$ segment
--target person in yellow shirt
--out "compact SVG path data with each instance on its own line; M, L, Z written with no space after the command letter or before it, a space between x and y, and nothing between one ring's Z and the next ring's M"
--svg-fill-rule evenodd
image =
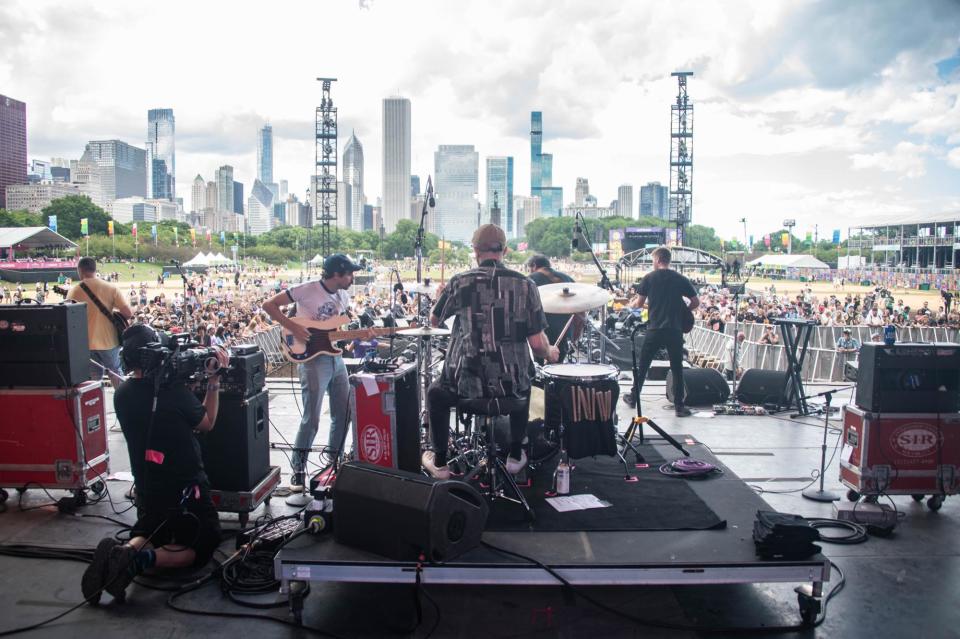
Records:
M104 368L122 376L120 360L120 344L116 329L111 320L98 307L84 288L84 284L94 296L95 295L106 309L111 312L117 311L128 320L133 316L132 310L116 286L98 278L96 274L96 261L91 257L83 257L78 262L79 282L68 291L67 299L87 303L88 338L91 359L101 364ZM91 379L100 379L103 374L101 368L91 363Z

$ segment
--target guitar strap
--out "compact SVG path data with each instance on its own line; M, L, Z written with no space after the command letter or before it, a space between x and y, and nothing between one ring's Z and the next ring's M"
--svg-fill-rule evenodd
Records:
M80 286L103 314L113 323L113 315L105 306L93 292L84 282L80 282Z

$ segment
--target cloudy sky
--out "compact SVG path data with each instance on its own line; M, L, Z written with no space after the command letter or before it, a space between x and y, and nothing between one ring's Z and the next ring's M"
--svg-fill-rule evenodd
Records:
M515 193L529 193L529 111L543 110L545 150L554 154L554 180L572 202L576 177L586 177L601 205L615 199L619 184L668 183L670 105L677 92L672 70L691 70L690 94L695 104L694 222L715 226L725 237L743 237L739 218L746 217L750 234L771 231L786 217L796 218L798 235L819 224L819 234L887 216L960 211L960 4L955 0L724 1L720 2L565 0L352 0L189 2L3 0L0 13L0 93L27 102L29 157L79 158L88 139L118 138L143 147L148 108L171 107L176 112L178 193L189 207L189 184L197 173L210 180L217 165L231 164L249 192L255 170L255 130L268 120L275 130L275 177L288 179L292 191L302 195L312 172L314 107L320 102L318 76L334 76L342 146L353 129L365 148L366 196L374 202L381 191L381 99L399 93L412 101L413 172L424 177L433 173L433 153L439 144L475 144L482 158L507 154L515 157Z

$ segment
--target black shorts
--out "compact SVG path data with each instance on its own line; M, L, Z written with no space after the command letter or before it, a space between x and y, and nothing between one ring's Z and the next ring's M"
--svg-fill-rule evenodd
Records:
M148 498L144 500L138 519L134 525L131 536L148 538L151 545L156 548L168 545L179 545L193 549L196 554L194 567L203 567L208 563L221 542L221 530L219 516L208 492L202 492L199 500L190 499L183 507L176 505L170 506L170 501L154 502Z

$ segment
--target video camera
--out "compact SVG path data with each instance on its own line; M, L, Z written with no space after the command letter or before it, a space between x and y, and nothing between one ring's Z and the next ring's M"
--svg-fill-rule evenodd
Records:
M202 347L185 334L173 336L163 341L149 343L139 349L140 365L144 376L154 379L159 378L160 385L166 385L175 382L192 382L218 373L220 368L215 349L210 347Z

